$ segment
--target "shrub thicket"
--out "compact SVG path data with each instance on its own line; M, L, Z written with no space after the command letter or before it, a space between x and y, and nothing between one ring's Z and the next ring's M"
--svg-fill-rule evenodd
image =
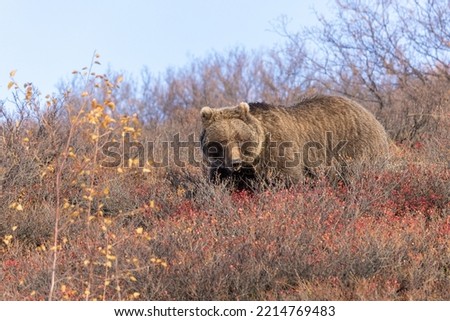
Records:
M32 84L17 84L11 72L10 98L0 102L0 187L0 293L3 300L333 300L449 300L449 172L450 43L450 17L445 1L409 1L402 5L386 1L365 2L347 0L336 2L336 18L329 21L321 17L321 28L293 33L282 18L275 29L287 38L283 46L264 51L252 52L239 48L192 61L188 66L155 76L145 69L139 81L110 71L106 76L95 71L98 55L94 56L90 67L74 72L73 83L61 86L61 95L42 97ZM199 107L231 105L241 101L262 100L274 103L292 104L302 95L316 92L341 94L358 100L372 111L387 129L392 139L393 156L388 166L380 168L375 165L356 171L347 185L333 187L324 179L286 189L271 189L259 193L231 192L222 186L212 186L206 181L201 168L188 160L202 160L198 149L173 149L174 138L199 140ZM134 142L133 148L122 150L126 139ZM154 157L143 157L138 143L148 153ZM105 144L109 144L111 154L104 154ZM158 165L167 153L167 164ZM104 166L116 159L120 164Z

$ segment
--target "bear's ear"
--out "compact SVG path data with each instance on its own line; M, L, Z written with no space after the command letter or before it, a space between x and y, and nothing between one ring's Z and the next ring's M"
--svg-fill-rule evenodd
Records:
M250 112L250 108L247 102L242 102L238 105L238 109L241 115L245 118Z
M206 106L202 108L200 114L201 114L202 122L204 123L211 119L213 112L212 108Z

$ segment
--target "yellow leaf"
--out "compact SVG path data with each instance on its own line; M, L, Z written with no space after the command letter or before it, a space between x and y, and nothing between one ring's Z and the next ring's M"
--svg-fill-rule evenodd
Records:
M114 110L115 108L115 103L113 102L108 102L107 105L111 110Z
M11 76L9 77L14 77L16 73L16 70L12 70L9 75Z
M115 122L116 122L115 119L112 118L108 115L107 114L104 118L103 122L102 120L102 125L103 127L107 127L110 123Z
M23 208L21 204L16 204L18 205L14 208L18 211L23 211Z
M123 128L124 133L125 132L135 132L135 129L133 127L125 126Z
M84 91L86 92L82 92L81 96L84 97L88 96L88 92Z
M15 84L15 82L11 81L10 81L7 86L8 90L12 88Z
M144 228L140 227L135 230L137 234L142 234L143 233L143 229Z
M63 209L66 209L70 207L70 204L67 199L66 199L63 206Z
M3 239L3 242L7 245L9 245L13 237L12 235L5 235Z

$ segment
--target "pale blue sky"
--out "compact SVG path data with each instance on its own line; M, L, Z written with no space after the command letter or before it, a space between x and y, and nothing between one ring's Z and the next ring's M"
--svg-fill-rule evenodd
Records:
M108 65L114 70L138 75L145 65L155 74L171 67L182 67L194 57L201 57L214 50L221 51L240 45L248 49L271 48L274 44L283 42L282 37L271 31L273 22L283 14L292 20L290 26L295 30L317 23L313 8L322 13L326 13L328 0L275 0L271 1L241 0L171 0L121 0L74 0L70 1L56 0L0 0L0 100L6 98L10 70L17 70L16 79L20 82L32 82L45 94L56 91L56 85L60 79L68 79L74 69L80 69L89 64L94 50L100 54L102 66L96 70L102 73Z

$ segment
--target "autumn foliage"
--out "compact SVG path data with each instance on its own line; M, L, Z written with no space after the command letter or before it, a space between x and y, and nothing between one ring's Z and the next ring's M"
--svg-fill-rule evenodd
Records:
M12 71L9 85L10 97L0 101L0 300L450 300L449 218L450 171L448 167L450 79L449 70L439 63L449 51L448 44L429 41L446 31L430 27L443 25L425 19L448 19L448 14L432 1L425 1L426 5L435 6L434 15L423 16L418 6L412 29L387 29L383 32L404 30L406 38L423 27L424 44L437 46L434 67L420 63L421 56L407 57L414 50L395 51L391 42L383 48L390 62L383 67L375 51L371 51L374 70L359 60L351 64L349 47L334 53L333 62L340 62L324 74L319 58L312 65L311 56L300 42L300 34L290 35L285 47L258 53L238 49L222 54L214 54L183 68L156 77L144 72L141 91L131 77L113 72L102 74L95 72L101 58L95 53L90 66L74 71L72 83L61 87L61 94L42 97L34 84L18 84ZM388 130L392 140L392 157L387 165L373 164L364 168L353 168L348 184L335 184L322 177L286 189L276 187L255 193L247 191L236 192L208 183L202 169L188 162L182 167L176 165L170 147L167 166L155 166L176 134L184 140L199 133L199 108L205 105L219 106L253 99L262 99L289 104L307 90L345 95L357 99L371 110ZM151 142L155 158L141 161L138 147L122 153L118 166L105 166L105 144L117 143L120 151L125 138L149 148ZM369 14L351 6L352 1L338 1L342 33L349 14ZM324 23L323 46L333 40L327 28L340 27ZM378 39L363 38L381 52ZM191 156L185 149L180 157L186 160ZM304 70L303 74L293 75L292 70ZM194 156L201 160L197 149Z

